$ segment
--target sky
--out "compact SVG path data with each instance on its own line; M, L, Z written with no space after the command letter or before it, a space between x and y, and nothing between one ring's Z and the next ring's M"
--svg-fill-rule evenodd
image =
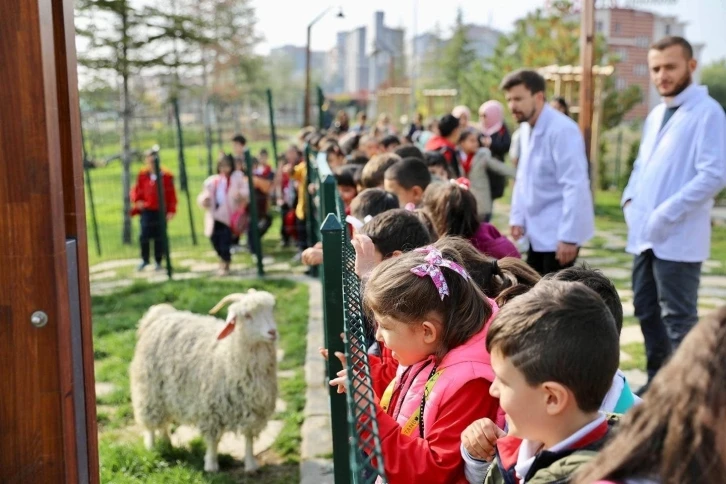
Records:
M406 37L410 40L415 22L418 34L435 29L437 22L443 32L449 33L455 19L457 5L462 8L465 22L488 25L505 32L511 31L514 21L527 13L545 4L545 0L507 0L503 1L465 0L454 0L450 2L439 0L344 0L334 4L329 0L252 0L258 20L258 27L265 39L258 49L261 54L267 53L269 49L287 44L305 45L307 24L328 7L335 6L312 29L312 50L329 50L335 45L336 32L350 30L363 25L370 25L375 11L380 10L385 12L385 25L393 27L402 27L406 29ZM620 0L620 6L649 10L666 15L676 15L680 20L688 22L686 38L693 43L706 43L700 62L705 63L726 57L726 0ZM337 18L338 6L342 7L345 18Z

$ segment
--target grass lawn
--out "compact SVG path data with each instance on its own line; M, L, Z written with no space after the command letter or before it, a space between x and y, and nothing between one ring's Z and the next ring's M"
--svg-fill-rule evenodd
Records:
M138 238L139 234L139 217L132 218L132 235L130 244L124 244L122 240L123 212L122 163L115 161L104 167L89 169L87 173L90 178L93 202L86 184L86 213L88 232L89 258L91 265L106 260L139 258ZM175 175L175 184L178 200L176 217L168 224L171 251L183 250L194 251L200 248L204 250L209 250L209 241L203 236L203 222L204 212L196 205L196 197L200 193L204 181L208 176L204 146L197 145L185 148L186 167L189 191L189 197L181 190L179 176L180 171L177 152L175 147L163 148L160 152L161 164ZM266 148L271 152L271 148L267 142L253 142L248 145L255 156L261 148ZM93 222L92 205L95 209L101 253L99 255L96 244L96 230ZM137 174L142 165L135 162L131 168L131 186L135 183ZM196 233L197 245L193 244L192 231Z
M155 285L139 283L109 295L92 297L96 381L113 384L115 391L97 399L100 442L101 482L108 483L254 483L268 484L297 482L299 478L300 428L302 423L305 387L303 370L308 314L308 291L305 285L283 280L211 281L200 280L178 281ZM242 463L228 456L220 456L221 473L213 476L203 473L204 445L200 439L194 440L189 448L174 448L159 446L151 451L146 451L134 422L130 398L128 370L135 346L137 321L152 304L168 302L180 309L187 309L204 314L226 294L244 291L251 287L272 292L277 298L276 318L280 335L279 347L286 351L279 369L294 370L293 377L279 379L280 397L288 404L285 411L273 417L285 423L272 448L258 457L262 466L259 474L251 476L244 475Z

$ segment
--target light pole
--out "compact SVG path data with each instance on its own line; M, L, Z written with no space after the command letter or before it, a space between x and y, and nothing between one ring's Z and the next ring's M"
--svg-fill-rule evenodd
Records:
M321 13L310 22L307 27L306 61L305 97L304 116L304 126L310 126L310 88L311 66L311 30L314 24L317 22L334 7L330 6ZM342 7L337 14L337 18L344 18Z

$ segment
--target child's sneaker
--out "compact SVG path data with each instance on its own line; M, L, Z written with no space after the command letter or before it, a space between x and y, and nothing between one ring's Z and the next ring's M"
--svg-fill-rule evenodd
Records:
M137 271L140 272L144 271L145 269L149 264L147 262L143 262L137 267Z
M158 273L158 271L162 271L163 269L162 265L159 263L158 262L155 266L155 269Z

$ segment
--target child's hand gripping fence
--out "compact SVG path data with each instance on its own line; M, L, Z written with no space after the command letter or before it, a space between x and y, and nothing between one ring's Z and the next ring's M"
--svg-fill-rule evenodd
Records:
M348 381L345 403L332 387L331 390L331 417L333 428L335 482L372 483L379 477L385 480L379 433L376 418L376 412L366 345L366 323L363 312L360 281L355 273L355 252L350 242L350 236L345 220L345 209L332 173L327 163L325 153L320 153L316 160L316 183L319 214L323 222L320 231L323 242L323 273L324 317L327 347L331 356L340 349L345 351ZM328 358L328 375L336 375L335 358ZM340 338L341 333L345 334L344 343ZM348 425L335 425L342 422Z

